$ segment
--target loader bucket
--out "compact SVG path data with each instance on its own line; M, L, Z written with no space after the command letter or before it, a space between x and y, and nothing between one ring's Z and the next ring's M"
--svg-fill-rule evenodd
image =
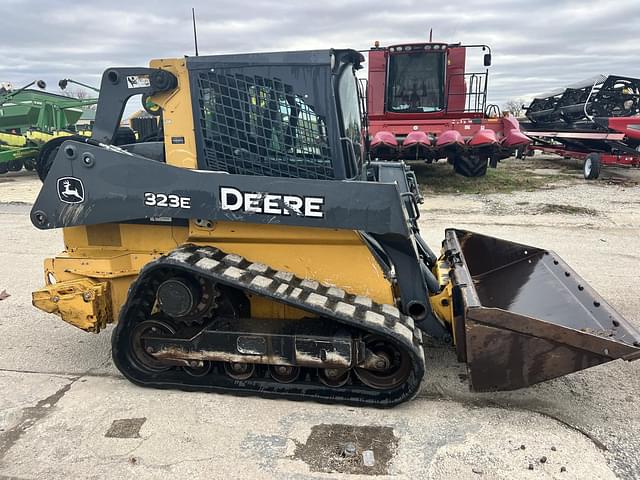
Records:
M452 267L451 276L453 284L454 330L459 360L467 362L471 389L478 391L513 390L617 359L634 360L640 358L640 333L608 304L579 276L553 252L467 231L448 229L444 244L445 255Z

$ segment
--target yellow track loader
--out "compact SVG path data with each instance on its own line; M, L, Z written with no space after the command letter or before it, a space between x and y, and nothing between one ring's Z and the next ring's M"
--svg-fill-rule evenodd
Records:
M471 387L476 390L516 389L622 357L630 361L640 356L640 335L553 252L461 230L446 230L441 253L436 256L420 236L418 225L420 195L415 176L403 162L371 162L367 156L361 97L355 73L364 59L353 49L156 59L146 68L110 68L104 72L92 138L72 137L38 160L45 181L30 216L38 229L63 228L65 252L45 261L45 287L33 293L33 305L85 331L98 333L113 322L112 347L115 365L130 381L143 386L390 407L415 396L427 366L424 351L433 342L449 343L469 368ZM139 94L151 113L162 117L164 140L115 147L113 141L126 101Z

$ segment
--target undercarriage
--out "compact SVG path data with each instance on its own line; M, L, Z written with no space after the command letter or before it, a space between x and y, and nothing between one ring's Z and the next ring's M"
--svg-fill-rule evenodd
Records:
M340 289L297 277L210 247L186 246L147 265L133 285L113 336L113 354L116 365L133 382L146 386L235 393L365 405L390 406L414 397L424 373L424 357L421 334L410 317L401 314L396 308L377 304L367 297L351 295ZM262 296L304 311L303 319L254 319L246 316L249 312L248 296Z

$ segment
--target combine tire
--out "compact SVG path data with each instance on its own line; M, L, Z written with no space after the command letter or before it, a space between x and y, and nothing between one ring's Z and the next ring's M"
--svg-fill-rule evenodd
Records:
M599 176L601 168L601 163L600 154L596 153L590 153L585 159L583 166L583 174L585 179L590 180L597 179Z
M9 171L8 168L8 162L3 162L1 163L0 164L0 174L5 174Z
M470 155L462 155L455 158L453 165L455 172L466 177L480 177L486 175L488 164L488 159L486 156Z

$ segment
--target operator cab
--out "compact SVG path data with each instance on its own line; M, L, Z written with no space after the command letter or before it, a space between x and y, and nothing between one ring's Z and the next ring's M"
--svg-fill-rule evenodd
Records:
M445 87L447 58L446 54L447 44L431 43L427 44L402 45L389 47L388 77L387 90L387 111L397 113L425 113L441 111L445 108Z
M357 81L355 74L364 58L356 50L331 50L189 57L187 61L194 107L199 168L237 174L305 178L322 180L358 178L362 171L363 150L361 116Z

